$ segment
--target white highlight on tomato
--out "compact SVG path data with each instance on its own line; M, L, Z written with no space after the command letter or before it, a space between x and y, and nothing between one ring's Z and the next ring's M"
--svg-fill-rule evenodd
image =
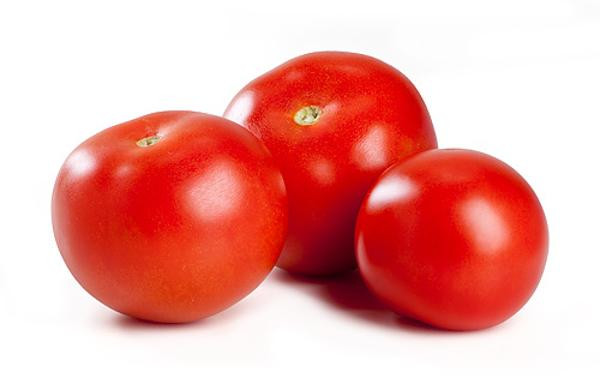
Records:
M373 125L364 137L353 147L352 156L353 161L358 164L362 168L368 170L382 168L388 163L388 156L386 151L381 149L386 146L387 135L385 129L377 125Z
M469 223L464 226L469 227L471 238L481 251L488 253L494 253L503 247L509 237L509 231L507 226L501 215L489 204L487 200L480 198L474 198L467 201L462 207L462 212Z
M231 120L241 125L245 125L247 119L254 104L254 94L250 91L246 91L241 93L232 104L232 105L226 112L226 118Z
M380 181L378 183L368 198L366 207L368 211L374 211L382 209L386 207L397 200L410 198L417 192L417 186L409 178L401 176L395 175L386 177Z
M235 213L244 197L242 188L238 181L239 177L237 173L239 171L233 164L223 161L214 165L198 177L193 179L194 185L188 190L187 200L192 209L197 212L198 216L202 219L212 221L222 219L226 219L231 215Z
M332 184L335 180L335 173L334 164L330 161L325 158L317 158L309 164L311 172L313 176L320 184L327 185Z
M69 169L73 175L80 176L85 175L93 170L96 166L96 161L93 155L89 153L86 149L80 148L71 154L68 158L65 163L65 167Z

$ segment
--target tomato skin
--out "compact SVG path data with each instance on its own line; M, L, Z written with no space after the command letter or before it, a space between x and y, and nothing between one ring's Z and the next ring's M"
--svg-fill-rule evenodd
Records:
M243 128L226 119L199 113L174 111L151 114L107 129L85 141L70 154L57 177L52 199L52 221L57 244L66 264L79 283L93 296L116 311L145 320L169 323L188 322L211 315L228 307L252 291L274 267L284 242L287 223L287 199L282 176L264 145ZM136 143L140 138L161 136L159 141L149 147L139 147Z
M478 152L466 150L432 150L417 155L388 169L379 179L364 201L356 226L356 251L360 271L369 288L385 303L395 311L437 327L454 330L470 330L486 328L508 319L522 307L533 293L542 275L548 250L548 231L544 212L533 190L515 170L495 158Z
M370 56L341 52L317 52L292 59L249 83L233 98L224 115L246 127L262 140L272 153L283 174L289 198L289 232L278 266L291 272L309 275L328 275L354 269L356 265L353 246L354 224L362 199L372 184L384 169L396 161L421 151L437 147L436 138L428 112L418 92L406 77L392 67ZM318 106L322 112L315 124L301 125L295 121L296 112L308 106Z

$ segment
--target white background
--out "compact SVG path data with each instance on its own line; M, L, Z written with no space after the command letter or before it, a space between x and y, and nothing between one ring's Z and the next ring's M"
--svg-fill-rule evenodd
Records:
M198 380L434 380L510 380L545 377L599 380L599 280L600 192L598 146L600 122L600 4L597 0L447 1L296 1L292 2L108 1L9 1L0 2L0 380ZM230 98L249 80L292 57L315 50L348 50L373 55L399 68L416 84L430 109L441 147L465 147L487 152L513 165L534 187L545 208L550 227L551 247L545 274L535 296L513 319L491 330L467 333L436 331L411 324L382 309L366 292L354 275L331 281L301 281L276 270L254 293L229 310L197 324L174 326L145 324L117 315L87 295L71 277L55 246L50 223L50 199L54 178L64 158L79 142L103 128L158 110L188 109L221 114Z

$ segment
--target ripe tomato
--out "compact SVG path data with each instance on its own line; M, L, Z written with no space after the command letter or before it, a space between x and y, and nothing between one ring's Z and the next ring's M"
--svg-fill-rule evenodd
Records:
M365 55L339 52L321 52L304 55L291 60L252 81L237 94L226 110L225 116L241 124L257 135L268 147L282 171L289 197L289 232L278 266L293 272L314 275L326 275L353 269L356 265L353 247L354 223L363 197L379 174L392 163L415 153L436 147L436 139L429 115L419 93L406 77L389 65Z
M73 275L88 292L108 306L124 314L147 320L172 323L192 321L221 311L245 296L263 280L275 264L284 243L287 217L287 201L282 177L265 147L245 129L223 118L192 112L163 112L149 115L109 128L85 141L69 155L57 177L52 200L52 217L55 237L62 256Z
M358 219L356 233L356 249L360 271L367 284L379 298L397 312L439 327L456 330L466 330L490 327L507 319L519 310L533 293L542 275L548 248L548 232L543 210L535 194L523 178L506 164L485 154L466 150L432 150L418 155L392 167L383 174L365 199Z

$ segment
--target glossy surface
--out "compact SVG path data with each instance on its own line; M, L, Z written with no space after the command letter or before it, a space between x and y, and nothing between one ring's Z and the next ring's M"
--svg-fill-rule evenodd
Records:
M420 151L436 147L436 139L427 110L414 86L396 69L374 58L357 54L337 52L321 52L301 56L285 63L251 82L238 93L225 112L225 116L245 126L259 137L268 147L282 171L288 191L290 213L289 232L284 249L278 265L289 271L312 275L327 275L352 269L356 266L353 248L354 223L362 198L380 173L392 163Z
M287 219L286 195L282 177L264 146L246 130L224 118L189 112L164 112L149 115L109 128L85 141L69 155L57 178L52 200L52 217L55 237L61 253L72 274L87 291L103 303L122 313L142 319L163 322L187 322L211 315L230 306L254 289L266 276L275 264L284 242Z
M465 150L432 150L415 156L385 172L368 195L361 209L356 231L357 257L361 274L370 288L380 299L397 312L442 328L457 330L480 329L495 325L509 318L522 307L534 291L542 275L548 249L548 230L543 210L535 194L523 178L503 162L482 153Z

